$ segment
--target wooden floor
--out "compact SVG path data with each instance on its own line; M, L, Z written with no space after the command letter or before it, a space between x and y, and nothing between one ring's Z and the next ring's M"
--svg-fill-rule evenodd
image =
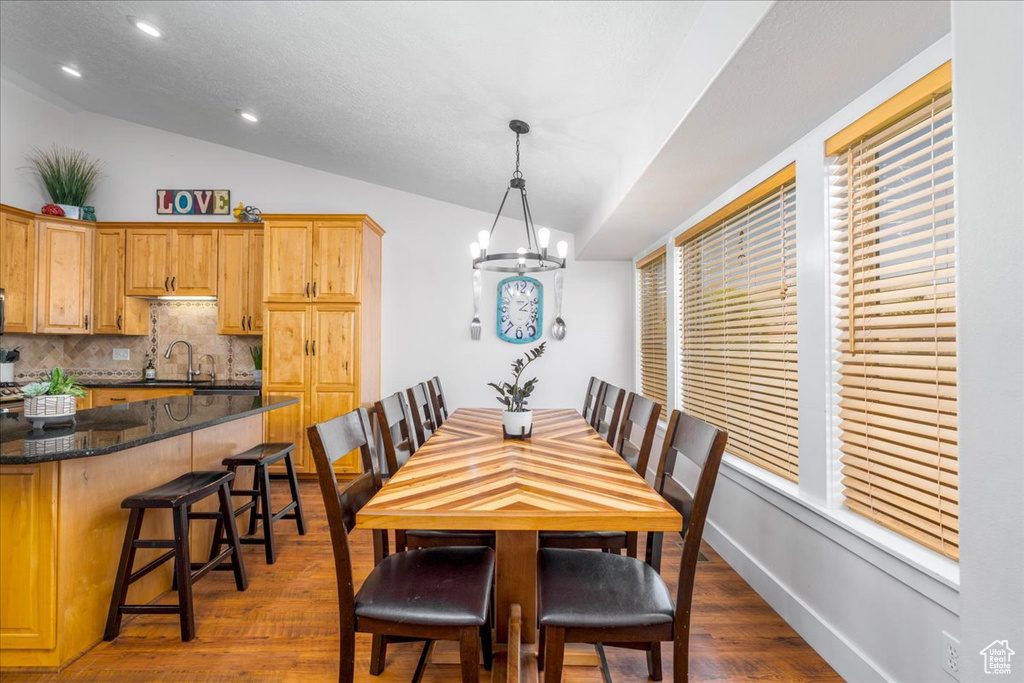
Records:
M23 681L86 681L126 683L136 681L337 681L338 623L334 566L324 511L315 481L301 483L309 530L307 536L297 536L293 524L283 520L277 524L278 562L272 566L265 565L261 546L244 547L250 583L247 592L236 592L231 572L213 572L195 586L198 637L188 644L180 641L177 617L145 615L126 617L120 637L114 643L101 643L59 674L1 672L0 680L12 683ZM705 543L706 562L698 564L693 610L690 661L690 681L841 681L831 668ZM356 681L410 681L421 647L414 644L389 645L386 669L380 678L368 675L369 637L357 633ZM647 678L644 654L610 648L606 649L615 681L639 681ZM357 585L372 568L372 549L368 531L353 534ZM666 537L665 575L674 592L679 558L679 546ZM460 681L457 665L429 665L424 681ZM601 681L597 668L566 667L565 682ZM671 679L671 647L664 644L666 681ZM481 670L482 682L490 678Z

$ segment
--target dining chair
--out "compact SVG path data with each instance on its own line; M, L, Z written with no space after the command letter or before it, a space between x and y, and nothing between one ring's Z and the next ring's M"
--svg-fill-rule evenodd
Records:
M630 393L623 411L622 425L614 446L616 451L641 477L645 478L661 409L661 405L635 393ZM594 531L540 531L539 536L539 547L579 549L597 549L619 553L624 549L629 557L637 557L638 532Z
M619 422L626 393L622 388L603 382L602 383L594 408L591 421L591 425L609 444L613 446Z
M597 397L600 391L603 382L596 377L592 376L589 381L586 392L583 407L581 414L588 424L592 422L594 408L597 402Z
M426 641L413 681L420 681L433 640L458 640L463 683L477 683L482 642L485 668L491 668L490 602L495 563L494 550L484 547L458 547L423 549L388 554L385 532L374 530L374 568L355 592L349 539L359 510L382 487L379 475L375 470L370 424L366 410L362 408L308 428L307 433L327 514L335 563L341 627L339 682L350 683L355 680L355 632L372 634L370 675L379 675L384 671L387 643L414 640ZM340 490L332 463L356 449L360 450L364 472Z
M673 410L669 422L656 476L656 490L682 515L682 553L675 601L659 574L663 532L648 533L645 561L615 554L553 548L541 549L538 554L538 614L541 631L538 661L546 683L561 681L565 642L578 642L645 650L650 678L662 680L661 641L673 641L673 681L683 683L688 679L688 645L692 596L701 538L727 437L726 433L692 416ZM680 455L699 470L696 486L692 495L673 474Z
M418 444L422 446L438 427L434 417L428 390L425 381L407 388L408 405L410 409L410 413Z
M439 376L435 376L427 383L434 414L435 423L439 428L448 418L450 413L448 407L446 399L442 390Z

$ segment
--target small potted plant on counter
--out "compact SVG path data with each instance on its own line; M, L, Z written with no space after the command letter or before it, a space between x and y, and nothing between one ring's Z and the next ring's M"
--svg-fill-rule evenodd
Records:
M250 347L249 351L253 362L254 368L253 375L255 384L256 383L262 384L262 370L263 352L262 345L255 345Z
M517 358L511 365L513 376L513 383L488 383L498 394L497 400L505 406L505 410L502 415L505 438L527 438L532 432L532 411L527 409L527 401L538 381L536 377L520 383L521 376L527 366L543 355L546 347L546 342L526 352L524 358Z
M50 424L66 424L73 421L77 408L77 398L86 397L86 390L77 383L75 376L67 373L59 367L54 367L48 378L27 385L22 388L24 399L24 416L37 429Z

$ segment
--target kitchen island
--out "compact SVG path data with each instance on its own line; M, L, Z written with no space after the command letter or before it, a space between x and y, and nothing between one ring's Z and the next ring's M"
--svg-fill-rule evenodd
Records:
M20 413L0 415L0 670L26 667L56 670L67 664L101 640L129 512L119 506L124 497L155 487L191 470L222 470L221 459L263 442L263 413L294 404L296 399L253 396L176 396L80 411L73 425L35 431ZM129 602L146 604L170 589L172 568L168 563L131 586ZM171 515L148 514L141 535L145 538L172 538ZM192 531L190 543L194 557L206 557L212 536L212 523L197 522ZM140 551L136 562L139 567L162 551ZM199 503L195 509L215 510L214 500Z

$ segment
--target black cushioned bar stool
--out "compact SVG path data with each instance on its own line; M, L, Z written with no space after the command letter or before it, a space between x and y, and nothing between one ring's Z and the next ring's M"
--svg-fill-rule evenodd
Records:
M195 623L192 590L193 583L231 556L229 568L234 572L237 590L246 590L248 584L230 498L230 483L234 478L233 472L215 471L198 471L183 475L160 486L124 499L121 507L131 510L105 629L104 640L110 641L118 636L123 614L179 614L182 640L187 642L195 637ZM125 604L129 586L173 558L175 586L178 594L178 605L135 605ZM228 547L212 556L206 563L191 563L189 546L189 522L193 519L216 520L227 532ZM174 531L173 539L139 539L146 509L171 509ZM158 557L136 571L132 572L136 551L141 548L169 548L168 552ZM215 494L219 497L219 512L194 512L190 509L193 504Z
M233 489L230 494L251 499L234 511L235 517L252 509L249 521L248 536L241 539L241 543L264 545L267 564L275 564L276 552L272 527L279 519L295 519L299 535L305 535L306 527L292 454L296 445L292 443L263 443L244 452L224 459L222 463L230 472L235 473L238 467L254 467L253 489ZM279 511L272 512L270 480L288 480L292 500ZM214 537L211 557L217 554L223 542L221 525L218 525ZM268 467L283 460L286 473L270 474ZM263 522L263 538L255 536L258 520Z

